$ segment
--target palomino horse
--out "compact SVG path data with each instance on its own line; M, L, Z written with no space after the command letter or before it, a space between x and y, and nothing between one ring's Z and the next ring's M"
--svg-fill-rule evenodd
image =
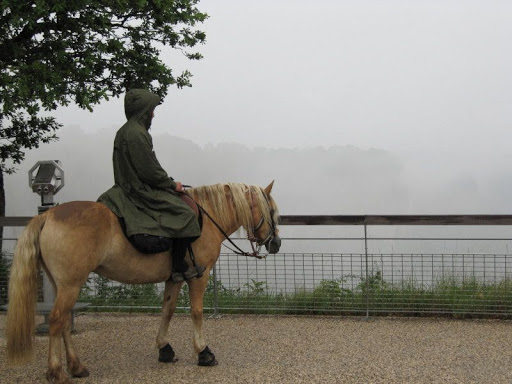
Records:
M7 355L10 363L23 363L32 355L38 267L41 263L56 291L55 303L49 317L49 356L47 378L51 383L72 383L61 364L61 335L64 341L68 371L74 377L88 377L88 371L78 358L71 340L71 311L77 299L81 287L86 281L91 271L123 283L150 283L165 282L162 316L156 342L159 349L159 360L165 362L175 361L168 335L169 323L176 307L177 299L183 283L170 283L171 259L169 252L148 255L138 252L126 238L117 218L110 210L100 203L75 201L59 205L32 219L24 230L17 243L9 281L9 302L7 318ZM280 242L277 227L278 209L271 195L272 183L265 188L236 183L220 184L189 189L188 193L208 214L203 220L202 234L192 245L197 263L206 267L206 271L201 278L188 280L191 314L194 327L193 344L198 355L199 365L214 365L218 362L208 347L203 334L203 298L210 270L218 259L223 240L242 226L247 232L249 238L260 246L264 244L273 253L277 253Z

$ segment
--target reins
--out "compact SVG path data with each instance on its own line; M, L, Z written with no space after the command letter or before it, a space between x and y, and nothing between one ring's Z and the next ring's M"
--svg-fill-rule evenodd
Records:
M267 256L261 256L258 251L254 247L253 243L251 240L251 245L253 249L253 253L246 252L236 245L220 226L211 216L205 209L196 202L199 208L212 222L221 233L237 250L238 251L236 251L229 247L225 245L225 246L236 254L244 256L248 256L255 257L259 259L263 259Z
M192 199L204 215L208 217L219 231L236 249L235 250L224 244L225 247L229 249L237 255L253 257L260 259L266 258L266 255L262 256L259 254L259 250L255 249L253 241L249 239L253 252L251 253L243 251L240 247L235 244L229 236L207 211L185 191L181 192L181 193L185 194ZM183 185L184 188L191 188L191 186L187 185ZM256 229L263 225L259 223Z

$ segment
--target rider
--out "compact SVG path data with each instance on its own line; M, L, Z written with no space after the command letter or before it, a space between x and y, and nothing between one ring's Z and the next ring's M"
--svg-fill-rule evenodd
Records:
M184 186L169 176L159 163L153 150L152 138L149 132L155 109L162 101L159 96L144 89L132 89L126 93L124 101L125 114L128 121L117 132L114 144L113 161L115 185L100 196L98 200L109 208L119 217L129 239L136 249L144 253L155 253L168 251L172 243L172 264L171 279L177 282L201 276L205 268L201 266L188 266L184 259L189 246L200 234L200 227L195 213L179 196Z

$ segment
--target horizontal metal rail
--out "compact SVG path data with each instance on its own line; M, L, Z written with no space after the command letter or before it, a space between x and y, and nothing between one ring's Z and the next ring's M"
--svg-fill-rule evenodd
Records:
M280 223L284 225L512 225L512 215L285 215L280 217Z
M280 218L280 224L285 225L512 225L512 215L282 215ZM32 217L28 216L20 216L16 217L0 217L0 226L25 226Z

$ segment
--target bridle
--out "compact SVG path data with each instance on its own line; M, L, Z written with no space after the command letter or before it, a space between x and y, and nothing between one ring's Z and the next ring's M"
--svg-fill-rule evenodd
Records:
M267 255L260 255L260 251L262 246L272 241L272 239L276 236L277 226L274 217L275 212L265 194L263 193L266 202L269 209L270 221L269 225L270 229L268 234L263 240L259 240L254 234L262 227L265 222L263 213L257 225L247 229L248 239L251 245L252 253L246 252L236 245L229 236L204 208L194 200L197 206L204 215L209 218L219 231L236 250L224 244L226 247L236 254L246 256L254 257L260 259L266 258ZM251 198L251 215L254 207L251 191L249 191ZM183 187L189 187L188 185ZM186 194L186 191L182 192ZM187 196L192 197L187 194Z
M255 253L259 254L259 252L262 246L272 241L272 240L276 235L276 224L274 218L275 211L272 207L264 192L263 195L269 209L270 222L268 223L270 228L268 233L264 239L260 240L254 234L262 227L265 222L265 216L262 214L260 219L257 225L247 231L249 241L253 250L253 254ZM253 196L251 192L249 192L251 197L251 214L254 207Z

